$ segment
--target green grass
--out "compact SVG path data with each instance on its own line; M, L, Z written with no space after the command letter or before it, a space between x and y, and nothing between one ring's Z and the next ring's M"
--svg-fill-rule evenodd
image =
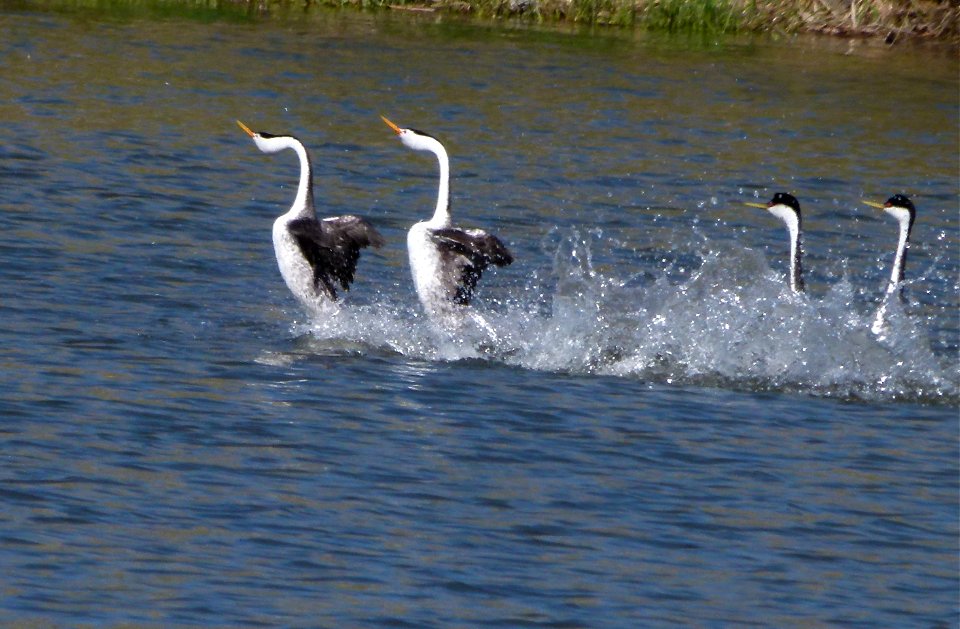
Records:
M651 30L674 32L726 32L738 30L741 26L737 8L728 0L662 0L646 4L641 15L641 22L644 27Z

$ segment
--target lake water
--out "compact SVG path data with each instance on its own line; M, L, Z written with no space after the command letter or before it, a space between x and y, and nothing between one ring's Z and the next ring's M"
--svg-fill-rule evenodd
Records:
M5 626L315 626L504 627L771 626L946 627L958 624L958 371L960 276L958 61L950 50L809 38L711 40L470 25L446 18L316 11L252 19L228 13L159 17L80 10L38 12L6 4L0 16L0 298L3 311L0 485L0 618ZM401 146L379 115L440 137L452 156L454 216L464 225L485 226L506 240L517 261L484 277L476 304L496 339L450 338L423 319L405 261L405 229L433 212L436 162ZM298 167L292 153L264 156L236 126L236 118L259 130L298 135L313 153L320 212L364 214L389 242L362 255L355 284L339 313L314 321L300 310L279 279L270 238L271 223L292 201ZM906 192L918 205L903 302L890 303L890 330L881 338L870 334L897 238L895 221L861 203ZM804 208L808 294L788 293L786 230L773 216L744 206L781 190L796 194Z

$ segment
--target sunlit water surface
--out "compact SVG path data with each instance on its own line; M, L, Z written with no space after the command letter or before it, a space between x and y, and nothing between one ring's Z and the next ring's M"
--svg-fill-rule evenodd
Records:
M463 25L432 17L323 13L242 21L6 11L0 14L0 297L3 311L0 488L0 615L7 624L393 626L955 626L958 620L958 66L955 55L934 49L815 39L698 41ZM315 156L318 200L326 213L362 213L379 227L389 245L362 256L357 281L338 313L311 319L298 308L278 278L268 231L293 198L296 157L262 155L233 122L238 118L257 129L301 136ZM405 229L433 210L436 164L401 147L378 114L441 137L452 156L454 216L502 235L517 261L484 277L475 310L487 322L451 336L431 327L419 310L406 267ZM871 334L897 239L894 220L862 204L907 192L918 206L903 301L889 302L886 332ZM794 297L786 287L787 232L772 215L744 206L783 189L803 203L808 293Z

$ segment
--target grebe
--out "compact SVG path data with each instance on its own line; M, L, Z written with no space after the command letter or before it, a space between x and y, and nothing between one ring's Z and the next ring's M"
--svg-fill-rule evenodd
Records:
M883 204L870 201L863 201L868 205L882 210L894 217L899 222L899 237L890 277L881 306L878 312L871 329L875 334L879 334L883 331L888 297L901 289L905 273L906 258L909 247L909 240L916 215L915 205L905 195L895 194Z
M338 301L337 286L347 291L353 279L361 248L369 246L381 247L385 240L365 218L347 215L317 219L313 199L311 162L307 150L299 140L289 135L275 135L251 130L241 122L237 122L241 129L251 137L258 148L265 153L274 153L289 149L296 153L300 161L300 179L295 200L288 211L276 219L273 226L273 243L280 272L288 288L303 305L315 312Z
M777 192L767 204L747 202L747 206L765 209L775 216L779 218L786 224L790 239L790 266L789 285L795 293L803 292L805 287L802 268L802 226L800 206L798 200L789 193Z
M505 266L514 260L503 242L495 236L481 229L463 229L453 226L451 222L449 192L449 160L443 145L435 138L421 131L399 127L385 117L381 116L386 124L397 134L404 145L411 149L433 153L439 163L439 188L436 208L431 219L414 224L409 231L407 241L410 266L416 291L423 307L431 317L445 317L470 304L481 273L490 265Z

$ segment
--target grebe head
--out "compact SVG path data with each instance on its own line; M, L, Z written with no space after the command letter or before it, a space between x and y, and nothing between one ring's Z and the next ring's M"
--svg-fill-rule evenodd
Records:
M438 149L443 150L441 143L434 137L425 132L409 128L402 128L397 125L385 117L380 115L384 122L394 131L405 146L414 150L437 152Z
M238 126L252 138L258 149L265 153L275 153L292 147L293 144L303 144L293 136L285 135L275 135L264 132L257 132L253 131L237 119Z
M892 216L902 225L911 228L916 216L916 208L910 199L902 194L895 194L888 199L884 204L868 201L864 201L868 205L880 209Z

